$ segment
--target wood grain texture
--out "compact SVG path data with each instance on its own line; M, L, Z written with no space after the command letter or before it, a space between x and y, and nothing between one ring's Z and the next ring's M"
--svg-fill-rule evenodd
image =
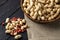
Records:
M24 18L24 15L20 7L20 0L0 0L0 40L15 40L12 36L5 34L5 26L2 26L1 24L4 20L5 22L5 20L8 16L9 18L16 17ZM22 38L18 40L28 40L27 31L23 32L25 33L20 33L22 34ZM2 4L3 4L3 5L2 6Z

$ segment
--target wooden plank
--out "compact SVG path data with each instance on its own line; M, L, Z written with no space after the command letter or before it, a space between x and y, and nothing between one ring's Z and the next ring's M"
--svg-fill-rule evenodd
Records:
M24 18L24 15L20 7L20 0L8 0L6 3L4 3L5 2L5 0L3 0L3 2L1 4L3 4L3 5L0 6L0 40L16 40L12 37L6 34L5 34L5 27L2 27L2 25L1 24L3 21L5 21L5 19L8 17L10 18L12 18L12 17L21 17L21 18ZM22 33L22 38L18 40L28 40L27 31L25 31L24 33ZM1 0L0 0L1 3ZM3 3L4 3L4 4Z

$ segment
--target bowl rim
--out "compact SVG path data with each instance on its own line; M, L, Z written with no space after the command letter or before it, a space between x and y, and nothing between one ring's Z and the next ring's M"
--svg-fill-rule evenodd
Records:
M60 19L60 15L55 19L49 21L45 21L35 20L30 16L27 14L26 13L24 9L23 10L22 2L25 0L21 0L20 2L21 8L25 15L30 19L35 22L42 23L47 23L56 21Z

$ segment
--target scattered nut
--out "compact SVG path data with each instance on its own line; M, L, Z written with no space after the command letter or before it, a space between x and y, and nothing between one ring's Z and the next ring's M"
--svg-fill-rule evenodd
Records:
M17 35L13 38L18 39L22 37L23 36L19 35Z
M6 23L10 22L9 21L9 18L6 18L5 24Z

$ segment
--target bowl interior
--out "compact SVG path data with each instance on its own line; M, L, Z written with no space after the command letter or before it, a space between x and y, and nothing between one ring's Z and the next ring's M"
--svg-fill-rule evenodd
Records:
M36 22L41 23L39 22L43 23L52 22L59 20L57 19L60 19L60 15L59 13L59 17L58 15L55 19L48 21L44 21L40 20L42 21L38 20L34 20L34 19L29 16L31 15L26 14L25 10L23 8L23 1L25 0L21 0L20 5L21 3L21 7L25 15L30 19Z

